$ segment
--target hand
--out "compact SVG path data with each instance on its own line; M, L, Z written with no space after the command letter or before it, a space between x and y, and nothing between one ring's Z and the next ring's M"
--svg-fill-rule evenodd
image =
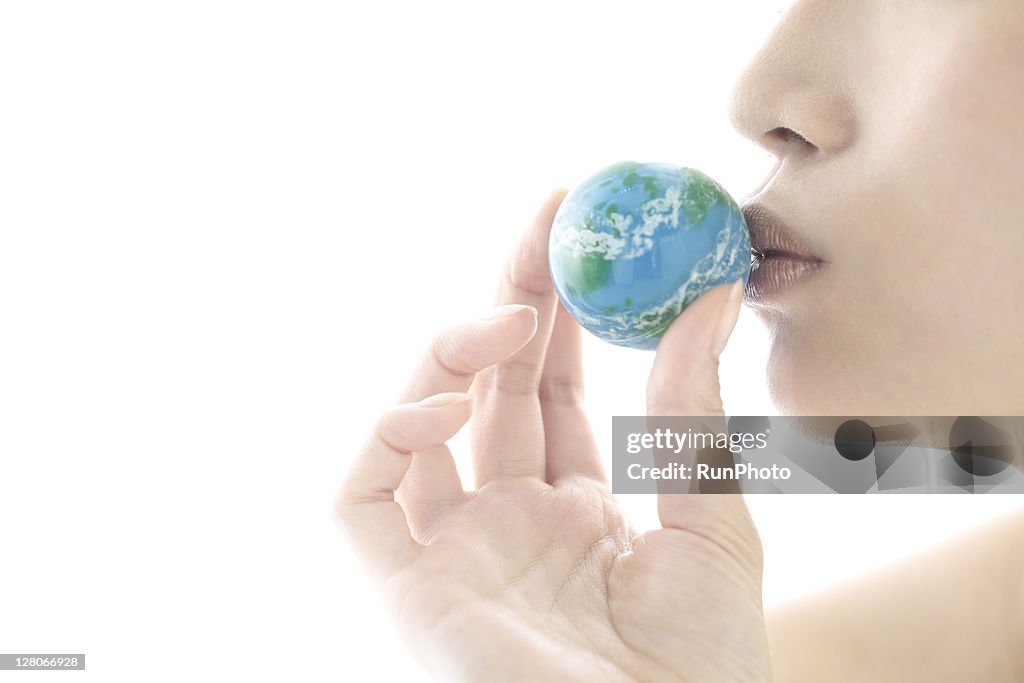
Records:
M341 525L382 584L405 640L429 670L448 681L768 681L772 677L761 602L762 555L759 539L740 495L659 495L658 508L662 528L638 535L621 515L602 468L597 447L582 408L581 330L558 303L548 273L546 257L551 220L565 192L557 191L546 202L509 263L499 287L499 308L492 317L467 323L438 336L405 391L403 402L382 414L342 488L337 504ZM736 321L741 302L737 285L722 285L704 294L674 322L660 343L648 385L648 413L656 415L722 415L717 371L718 356ZM476 491L464 492L446 442L471 416Z

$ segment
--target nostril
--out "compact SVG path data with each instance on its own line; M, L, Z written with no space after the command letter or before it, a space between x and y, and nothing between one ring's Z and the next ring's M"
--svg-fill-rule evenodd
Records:
M788 127L777 127L765 133L766 137L774 141L778 141L787 144L795 140L803 144L814 147L812 143L799 133Z

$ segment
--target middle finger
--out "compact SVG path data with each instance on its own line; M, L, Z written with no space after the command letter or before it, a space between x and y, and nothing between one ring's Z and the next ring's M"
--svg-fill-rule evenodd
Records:
M509 261L499 285L498 304L518 303L532 305L538 312L538 329L531 342L510 358L481 372L474 381L473 390L477 394L476 417L472 424L474 465L477 489L498 478L526 476L543 480L545 476L545 449L543 423L538 390L558 300L548 270L548 242L553 218L567 190L561 187L547 198Z

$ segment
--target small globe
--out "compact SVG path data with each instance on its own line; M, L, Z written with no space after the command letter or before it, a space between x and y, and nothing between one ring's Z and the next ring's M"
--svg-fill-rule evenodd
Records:
M748 278L751 258L749 233L739 206L719 184L699 171L669 164L621 162L600 170L579 185L564 198L554 218L549 245L549 268L557 293L566 309L585 329L611 344L641 349L655 349L664 331L700 294L717 285Z

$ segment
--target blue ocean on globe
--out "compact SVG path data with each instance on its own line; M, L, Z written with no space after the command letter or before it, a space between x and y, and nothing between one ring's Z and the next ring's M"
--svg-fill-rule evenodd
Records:
M565 308L585 329L614 345L653 350L672 321L702 293L717 285L748 278L751 258L750 236L740 207L719 184L699 171L669 164L622 162L604 168L584 181L564 198L554 218L549 245L549 268L557 292Z

